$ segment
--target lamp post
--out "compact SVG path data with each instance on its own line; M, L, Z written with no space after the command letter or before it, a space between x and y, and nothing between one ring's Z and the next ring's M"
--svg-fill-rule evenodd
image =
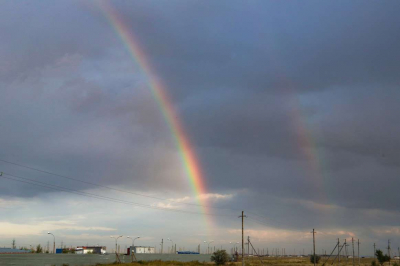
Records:
M140 237L140 236L135 237L137 238L133 238L129 236L126 237L132 239L132 247L133 249L135 247L134 243L135 239L141 238Z
M208 242L206 241L203 242L208 244L207 254L209 254L209 247L210 243L214 242L214 240L212 240Z
M135 239L137 239L141 237L139 236L133 239L133 245L134 247L134 243Z
M231 242L229 243L233 245L233 253L237 252L236 251L236 245L240 243L238 242L235 243Z
M53 255L55 252L55 236L50 232L47 233L53 236Z
M172 246L171 253L175 253L174 250L174 242L169 238L166 239L172 242Z
M111 236L110 237L110 238L114 238L115 240L115 253L117 254L118 253L117 248L117 242L118 238L124 237L121 235L117 237Z

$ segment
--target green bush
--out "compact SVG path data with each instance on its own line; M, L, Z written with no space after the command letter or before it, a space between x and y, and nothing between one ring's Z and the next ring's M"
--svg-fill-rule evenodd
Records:
M380 264L381 265L382 265L386 262L390 262L390 256L386 255L385 254L384 256L382 251L378 249L375 254Z
M42 253L43 251L43 249L40 244L38 245L37 245L36 249L36 253Z
M374 260L371 262L371 266L377 266L377 264L376 260Z
M212 256L211 257L211 261L215 262L216 265L225 265L225 263L229 261L229 256L225 250L221 250L214 252Z
M318 264L321 258L320 256L316 255L315 256L315 263ZM310 257L310 261L313 265L314 261L314 255L311 255Z

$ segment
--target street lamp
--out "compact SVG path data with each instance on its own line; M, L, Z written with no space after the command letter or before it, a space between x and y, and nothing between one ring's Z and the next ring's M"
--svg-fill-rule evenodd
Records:
M236 245L240 243L238 242L235 243L231 242L229 243L233 245L233 253L237 252L236 251Z
M47 233L53 236L53 253L55 253L55 236L50 232Z
M175 253L174 250L174 245L173 241L169 238L166 239L172 242L172 246L171 253Z
M214 242L214 240L212 240L208 242L206 241L203 242L208 244L208 249L207 254L209 254L209 247L210 243Z
M140 236L135 237L137 238L133 238L129 236L126 237L132 239L132 245L134 248L134 243L135 239L141 238L140 237Z
M140 237L140 236L135 237L137 238L133 238L129 236L126 237L132 239L132 247L133 249L135 247L134 243L135 239L141 238Z
M133 239L133 246L135 246L134 243L135 239L141 238L139 237L141 236L137 236L137 237Z
M114 238L115 240L115 248L116 246L115 251L116 255L117 253L117 242L118 238L124 237L121 235L117 237L111 236L110 237L110 238Z

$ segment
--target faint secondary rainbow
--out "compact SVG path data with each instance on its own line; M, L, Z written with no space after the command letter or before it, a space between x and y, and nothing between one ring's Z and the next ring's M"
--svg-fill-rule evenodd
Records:
M274 66L276 74L276 79L279 81L276 86L280 89L287 105L290 107L289 114L291 125L297 138L296 141L296 147L306 161L306 168L304 172L313 190L313 194L317 196L323 203L327 202L327 188L326 179L323 167L326 162L324 159L324 155L320 152L316 143L316 138L307 114L304 110L304 106L299 95L295 90L296 86L286 74L284 70L282 62L285 62L279 58L279 50L282 45L277 41L273 39L270 39L271 52L269 54L269 63ZM303 172L301 168L299 171Z
M323 169L323 154L318 153L318 148L315 142L315 138L307 120L307 116L304 112L303 104L302 105L298 95L292 90L291 95L292 99L291 100L293 110L292 111L292 120L295 130L297 137L298 145L304 156L308 162L308 167L309 167L307 175L309 176L312 182L313 186L313 193L318 196L320 203L327 203L327 192L326 187L324 183L325 179Z
M122 17L112 5L110 1L99 1L99 6L122 41L128 50L132 59L139 65L147 79L151 92L170 130L175 141L180 154L185 171L189 179L191 188L197 200L201 205L202 211L206 212L205 199L201 197L202 194L206 194L206 190L200 167L199 162L188 138L170 100L169 99L166 90L153 73L144 53L140 48L139 44L128 25L124 22Z

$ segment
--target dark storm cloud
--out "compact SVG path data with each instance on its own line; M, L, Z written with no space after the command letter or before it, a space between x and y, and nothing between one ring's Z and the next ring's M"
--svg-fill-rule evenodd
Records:
M397 23L397 15L398 3L390 3L383 5L372 2L355 2L345 5L341 2L323 4L315 2L302 2L289 5L283 3L265 2L244 6L234 1L227 5L211 3L206 9L201 3L184 6L167 6L153 7L159 16L151 22L152 29L149 35L148 26L142 26L143 21L138 21L135 15L129 16L129 11L122 11L132 26L132 31L138 36L143 48L157 69L157 74L161 75L179 97L188 93L188 88L203 90L217 88L278 91L284 88L290 87L298 91L309 90L319 90L338 85L350 85L371 83L388 84L396 84L397 80L399 52L396 48L399 38Z
M288 223L289 228L306 228L310 223L310 218L322 212L310 202L325 204L328 214L337 216L336 226L345 226L349 212L356 211L359 216L350 222L367 224L365 209L396 209L399 198L396 188L400 183L398 177L400 136L398 120L400 94L398 73L400 69L398 2L321 2L313 1L292 3L265 1L244 3L239 1L197 2L134 2L114 1L113 5L132 32L150 63L153 72L164 84L200 159L209 191L217 193L236 192L239 198L230 204L264 210L276 217L289 217L286 213L295 214L297 223ZM107 185L114 185L154 192L165 190L171 194L188 194L186 181L174 143L167 126L149 91L147 80L95 2L78 2L58 3L6 2L0 12L1 34L7 40L0 44L1 121L2 125L0 155L10 160ZM26 186L9 185L12 189L2 187L1 194L21 197L39 195L45 190L34 190ZM43 177L0 164L8 172L39 178ZM312 222L334 226L330 219L317 218ZM58 181L64 185L84 190L89 187ZM369 225L377 225L381 220L370 220Z
M0 65L1 72L0 73L2 81L9 81L20 77L26 77L27 74L33 71L37 71L44 66L53 64L58 59L68 54L83 54L87 57L92 57L100 56L104 50L104 45L116 41L116 38L112 38L112 32L108 29L108 25L95 17L90 15L90 5L77 1L73 1L66 3L56 3L49 1L34 2L30 1L8 2L2 2L1 14L0 19L2 39L0 46L0 54L2 59Z

